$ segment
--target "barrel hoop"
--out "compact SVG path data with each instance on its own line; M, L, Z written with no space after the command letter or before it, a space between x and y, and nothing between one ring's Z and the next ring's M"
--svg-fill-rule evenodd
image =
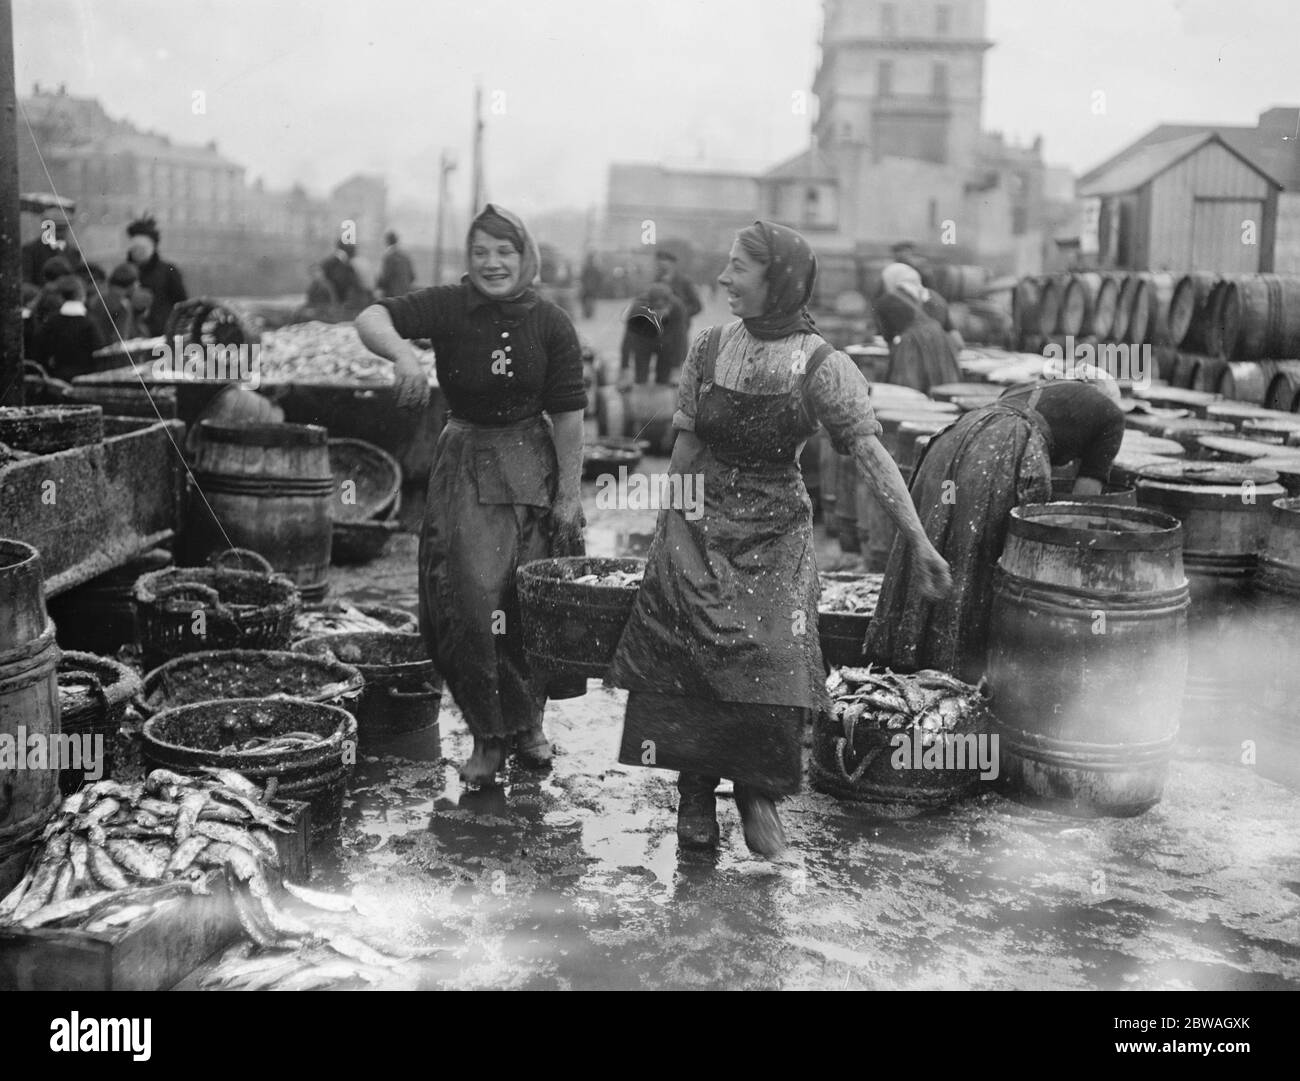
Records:
M1064 586L1048 586L1008 571L999 566L996 570L995 588L1001 589L1016 600L1028 600L1050 610L1070 613L1080 609L1104 608L1108 613L1129 612L1138 619L1164 618L1187 608L1190 603L1186 580L1181 586L1159 591L1103 593Z
M1012 750L1021 757L1046 764L1088 770L1125 771L1167 761L1171 755L1177 735L1177 728L1168 736L1158 740L1138 743L1106 744L1061 740L1011 727L998 720L994 725L1000 735L1004 737Z
M260 496L331 495L335 489L334 478L306 478L300 479L254 476L239 476L230 474L201 472L196 471L193 475L197 484L207 493L240 494Z
M55 628L53 622L47 619L46 629L41 635L19 647L0 655L0 693L27 686L32 682L31 676L44 670L53 671L57 666L59 651L55 643Z
M1265 356L1280 355L1283 345L1282 339L1283 321L1283 293L1281 276L1271 275L1265 279L1267 290L1267 320ZM1261 375L1265 371L1261 366Z
M1244 578L1253 576L1259 562L1255 554L1224 554L1204 552L1184 552L1184 569L1190 576L1199 576L1203 575L1215 577Z

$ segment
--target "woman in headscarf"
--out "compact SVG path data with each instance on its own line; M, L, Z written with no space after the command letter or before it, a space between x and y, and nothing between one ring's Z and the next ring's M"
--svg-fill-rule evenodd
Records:
M1081 464L1073 490L1079 494L1099 494L1123 438L1124 422L1118 385L1095 368L1074 373L1084 378L1052 378L1009 388L992 404L967 413L932 438L917 465L910 492L928 536L950 565L955 587L946 599L918 605L907 551L897 541L890 553L879 601L864 642L868 659L899 671L938 669L975 684L984 674L995 571L1006 537L1011 509L1023 503L1049 501L1052 497L1051 467L1077 461Z
M882 272L882 293L873 303L877 325L890 347L890 362L885 382L908 386L927 394L932 386L962 380L957 360L957 348L949 333L947 308L942 299L924 287L919 272L909 265L897 262L886 266Z
M947 568L922 531L898 471L879 441L865 380L851 360L822 341L806 311L816 277L816 259L804 237L785 227L761 221L739 233L719 281L738 320L699 335L682 370L674 425L678 430L670 468L674 477L695 477L703 505L662 509L636 604L617 651L610 680L630 690L619 761L679 771L678 836L683 845L713 846L719 839L713 791L722 776L732 780L748 846L760 855L777 855L786 844L774 801L800 787L802 735L811 710L828 708L817 628L819 586L812 541L811 506L797 462L803 444L821 422L841 453L850 454L864 471L912 548L918 594L939 597L949 586Z
M538 249L520 218L490 203L472 222L467 244L468 273L459 285L435 286L383 301L364 310L355 323L364 344L394 362L399 406L422 409L428 398L427 379L407 339L428 338L433 344L439 385L446 397L450 416L437 444L419 553L420 626L438 671L442 674L474 737L474 752L460 772L468 784L488 784L495 778L511 748L524 763L545 764L552 754L541 724L545 699L584 694L586 681L556 681L549 686L527 663L522 644L515 570L523 563L556 555L582 555L581 467L582 419L586 402L580 345L571 322L557 306L537 296Z

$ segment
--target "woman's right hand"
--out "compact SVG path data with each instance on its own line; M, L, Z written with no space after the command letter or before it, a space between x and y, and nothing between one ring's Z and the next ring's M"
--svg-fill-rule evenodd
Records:
M394 364L397 404L399 408L409 410L423 410L429 401L428 378L414 352L412 351Z
M953 584L949 565L929 541L913 552L918 589L924 599L930 601L943 600L952 590Z

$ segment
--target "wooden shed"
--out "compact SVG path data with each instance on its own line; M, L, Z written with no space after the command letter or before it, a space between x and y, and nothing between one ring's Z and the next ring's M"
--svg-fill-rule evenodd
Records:
M1097 264L1104 268L1183 272L1196 270L1223 273L1272 272L1278 198L1282 185L1214 133L1204 133L1146 146L1091 179L1079 189L1079 197L1100 201Z

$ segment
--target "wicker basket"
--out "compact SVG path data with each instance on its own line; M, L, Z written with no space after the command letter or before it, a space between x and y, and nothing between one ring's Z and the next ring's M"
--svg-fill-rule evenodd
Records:
M185 567L165 569L147 574L137 581L134 591L138 638L147 668L154 668L175 656L210 649L285 649L292 635L293 620L301 605L300 596L292 582L282 575L251 571Z
M101 774L90 779L109 776L112 768L117 734L125 717L127 704L140 690L140 678L128 667L110 658L77 651L64 651L58 663L59 725L62 734L98 736L103 740ZM80 768L65 768L60 771L60 789L64 795L72 794L84 781L86 772Z
M398 509L402 477L401 468L397 460L380 448L358 439L330 439L328 445L331 471L335 482L335 497L331 505L331 513L336 522L353 522L392 517ZM350 480L356 487L352 498L344 502L342 485Z
M385 631L414 634L418 631L418 619L406 611L392 606L363 604L354 606L344 599L317 605L305 605L294 620L294 643L306 638L330 634L366 631Z
M583 475L585 479L596 480L600 475L609 474L617 476L619 467L625 467L630 471L634 470L642 460L644 451L642 445L633 439L608 437L585 447L583 453Z
M103 440L103 410L99 405L55 405L0 407L0 442L14 449L39 454L53 453L74 447L99 443Z

